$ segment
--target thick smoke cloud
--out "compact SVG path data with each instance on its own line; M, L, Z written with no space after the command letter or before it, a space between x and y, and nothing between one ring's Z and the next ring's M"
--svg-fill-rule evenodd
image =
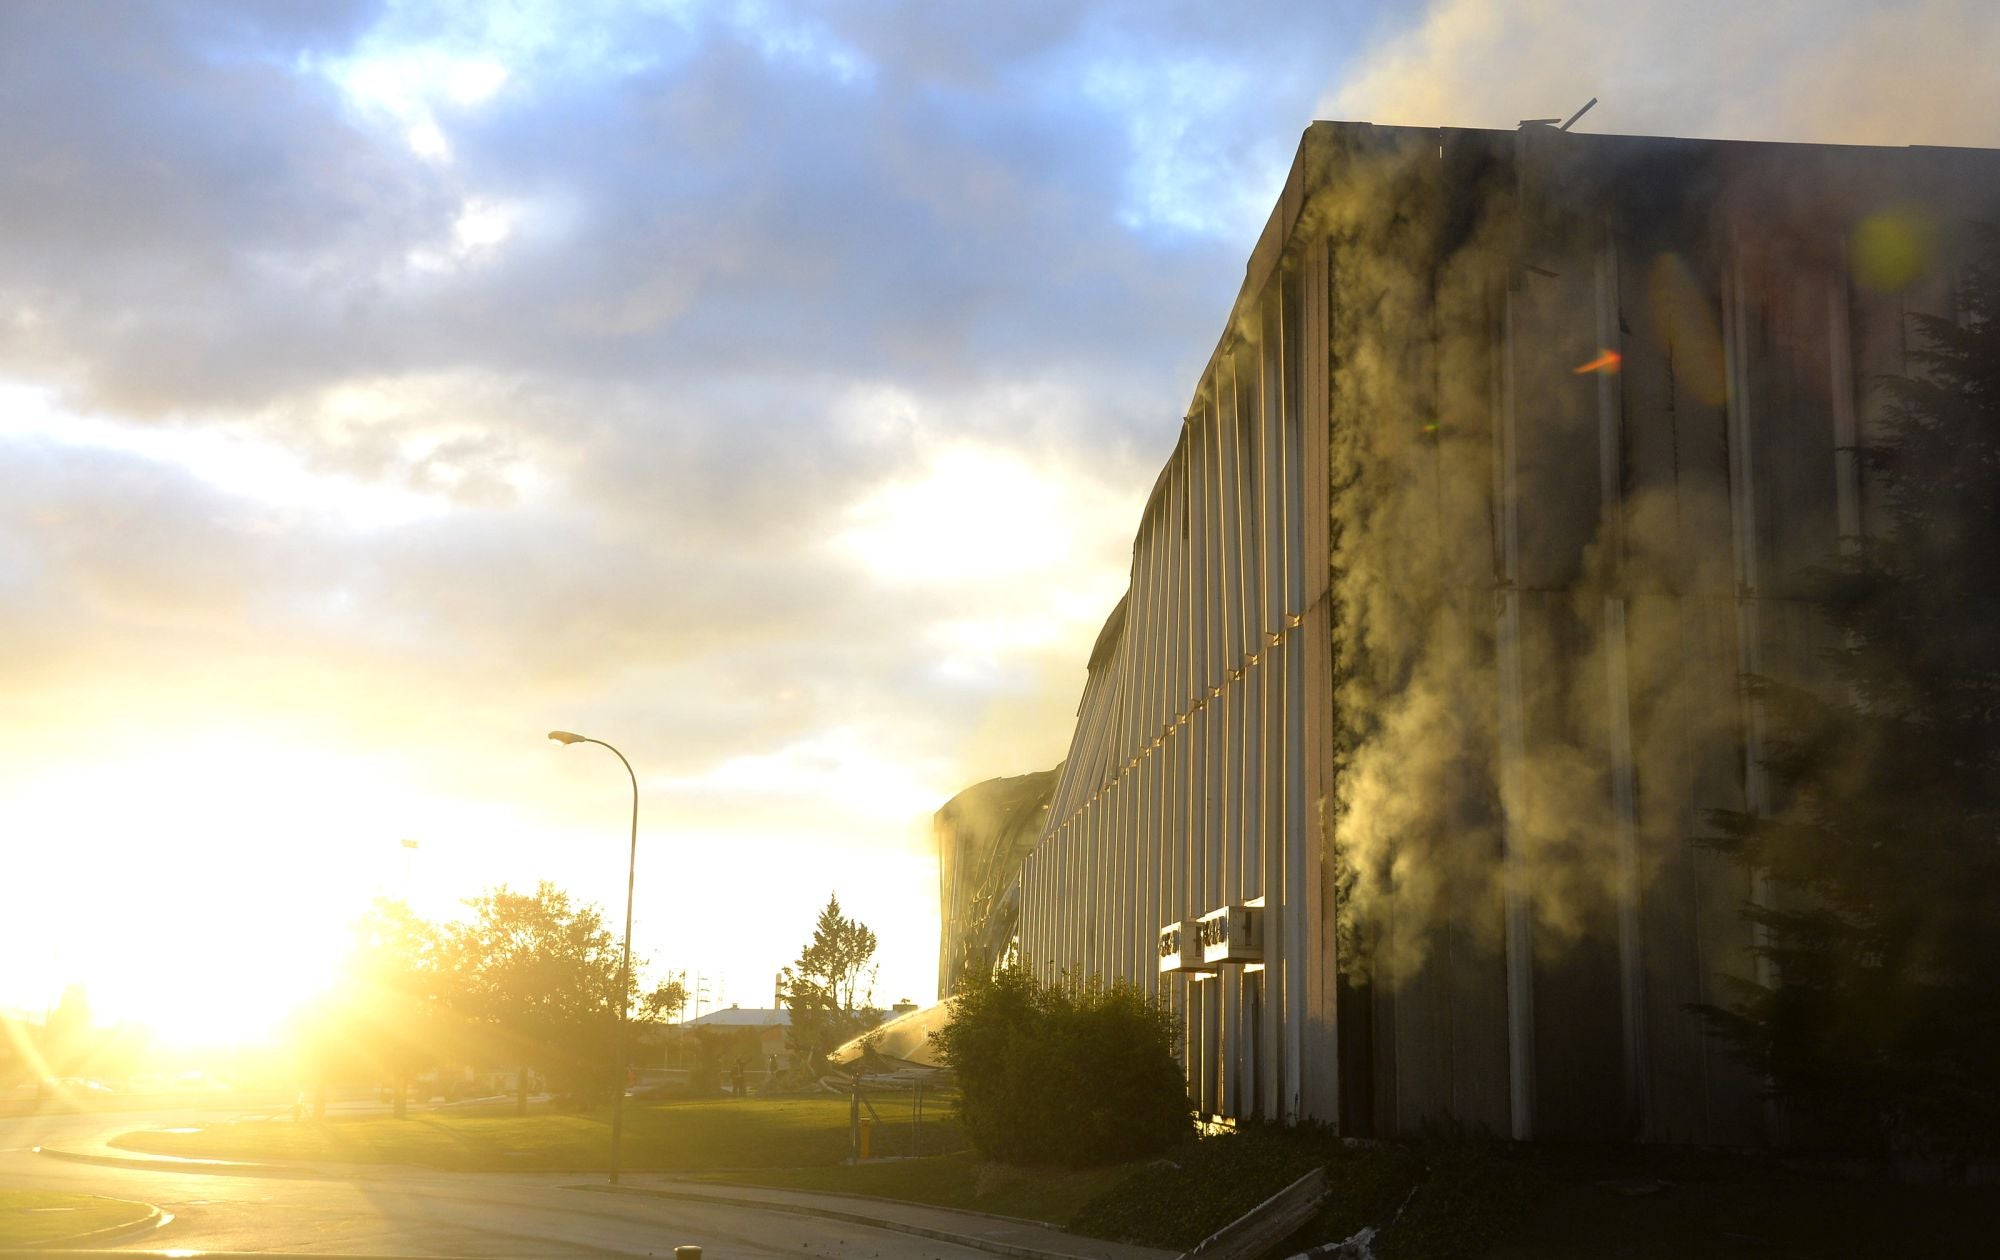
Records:
M1508 188L1486 189L1486 227L1449 240L1415 162L1388 161L1356 176L1348 198L1322 208L1350 247L1336 278L1337 413L1336 456L1358 471L1336 503L1337 567L1346 601L1340 710L1348 726L1341 794L1325 813L1353 924L1368 923L1346 955L1393 975L1420 967L1441 942L1432 925L1450 919L1482 946L1498 946L1500 892L1530 900L1544 947L1604 932L1618 891L1664 878L1700 822L1693 814L1640 810L1631 846L1622 850L1600 746L1608 671L1627 671L1637 767L1651 801L1721 800L1739 710L1728 678L1689 678L1684 665L1704 630L1667 591L1730 590L1727 554L1680 547L1682 524L1722 519L1727 506L1684 484L1675 498L1648 491L1626 501L1621 536L1590 542L1578 586L1529 621L1521 643L1525 720L1542 731L1506 782L1485 763L1504 733L1491 688L1496 659L1487 446L1458 421L1493 412L1494 366L1484 358L1501 260L1515 244L1487 233L1510 212ZM2000 17L1991 6L1954 0L1911 3L1635 4L1612 11L1569 0L1439 0L1402 29L1385 31L1319 98L1318 117L1392 124L1510 129L1522 118L1564 116L1596 97L1583 131L1857 144L2000 146L2000 82L1986 70L2000 44ZM1662 255L1647 282L1652 326L1673 340L1685 403L1720 403L1721 361L1712 310L1694 295L1682 261ZM1623 652L1610 653L1598 582L1614 562L1629 590ZM1528 475L1519 489L1525 502L1575 491ZM1403 579L1421 571L1456 574L1435 588ZM1568 625L1560 642L1534 626ZM1501 867L1504 822L1514 861ZM1417 326L1426 336L1381 335Z
M1518 284L1524 227L1511 169L1444 193L1434 146L1412 141L1398 149L1354 157L1300 230L1330 235L1332 336L1333 581L1339 774L1320 815L1339 888L1343 967L1389 980L1420 970L1450 933L1497 957L1509 900L1530 908L1537 951L1616 940L1620 895L1644 893L1666 867L1687 879L1698 801L1719 806L1714 771L1733 789L1741 706L1732 663L1707 669L1699 609L1725 606L1733 585L1726 550L1712 550L1729 505L1696 475L1625 490L1617 510L1600 514L1594 387L1572 367L1591 358L1589 284L1596 238L1585 232L1537 257L1551 276L1541 291ZM1636 329L1638 338L1679 339L1684 426L1714 421L1697 389L1709 367L1673 311ZM1623 731L1649 806L1621 808L1610 741ZM1511 490L1496 480L1496 445L1513 444ZM1510 391L1519 391L1519 427L1505 436ZM1511 320L1529 330L1511 347L1501 332ZM1512 571L1505 553L1510 532L1518 539Z
M1523 118L1564 116L1598 97L1582 127L1599 132L1835 143L1993 146L2000 143L2000 83L1989 70L2000 41L2000 12L1979 0L1779 0L1750 7L1721 0L1644 0L1610 9L1576 0L1437 0L1408 28L1380 41L1320 97L1320 117L1420 126L1511 127Z

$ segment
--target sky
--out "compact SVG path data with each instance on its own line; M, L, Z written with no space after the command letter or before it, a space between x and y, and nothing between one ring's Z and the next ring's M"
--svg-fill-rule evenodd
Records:
M938 912L929 814L974 781L1051 767L1065 753L1091 639L1125 585L1132 530L1300 137L1312 118L1502 128L1599 100L1582 129L1754 139L2000 146L2000 7L1973 0L1371 4L541 3L21 3L0 6L0 1005L38 1012L79 982L100 1019L148 1021L168 1040L258 1035L330 973L346 925L379 893L443 918L487 887L551 881L620 917L631 789L610 752L546 742L555 727L607 739L631 758L641 795L633 949L651 970L702 973L710 1002L763 1005L831 892L880 936L879 999L934 995Z

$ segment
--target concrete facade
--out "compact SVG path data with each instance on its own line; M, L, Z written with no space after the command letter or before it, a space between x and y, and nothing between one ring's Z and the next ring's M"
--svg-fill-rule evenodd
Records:
M1124 978L1162 995L1185 1015L1189 1089L1203 1114L1328 1120L1350 1134L1399 1135L1445 1117L1506 1136L1751 1144L1779 1140L1751 1082L1687 1011L1754 966L1740 905L1768 893L1694 843L1706 808L1764 808L1762 722L1743 680L1759 673L1812 682L1825 629L1799 597L1799 574L1871 528L1871 490L1854 454L1880 410L1870 380L1907 368L1907 313L1945 311L1972 221L2000 221L2000 155L1981 151L1826 147L1315 123L1308 131L1134 537L1131 583L1092 650L1076 730L1036 845L1018 866L1014 956L1043 974ZM1234 959L1202 969L1201 943Z

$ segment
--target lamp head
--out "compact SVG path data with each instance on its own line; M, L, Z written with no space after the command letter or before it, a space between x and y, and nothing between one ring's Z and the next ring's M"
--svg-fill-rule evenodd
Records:
M557 730L549 732L548 739L567 745L585 741L586 737L569 732Z

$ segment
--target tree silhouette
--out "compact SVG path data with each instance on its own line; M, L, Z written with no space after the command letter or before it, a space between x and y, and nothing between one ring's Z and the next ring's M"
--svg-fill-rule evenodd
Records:
M684 977L677 975L663 981L641 999L639 1014L635 1017L644 1022L672 1022L678 1019L688 1004L688 995Z
M517 1107L524 1112L530 1075L538 1074L579 1099L605 1097L618 1084L612 1058L618 1030L620 951L596 906L578 906L552 885L544 882L532 894L501 887L468 902L471 918L442 926L420 919L402 902L379 898L353 926L352 942L332 992L303 1011L293 1028L316 1097L315 1113L323 1118L327 1086L340 1081L389 1082L394 1090L396 1116L403 1117L409 1085L429 1071L517 1067ZM670 977L645 994L628 978L624 1009L636 1023L672 1019L687 1003L684 982Z
M1775 894L1748 909L1775 979L1737 983L1729 1004L1701 1008L1713 1027L1766 1076L1809 1138L1868 1145L1883 1155L1921 1153L1962 1161L2000 1136L2000 235L1988 232L1958 291L1956 318L1917 316L1919 375L1884 382L1892 403L1882 439L1861 452L1885 493L1887 528L1811 576L1840 640L1827 662L1842 695L1761 678L1753 684L1773 735L1765 762L1779 804L1765 816L1726 810L1709 815L1721 836L1709 842L1766 877Z
M837 1046L873 1025L880 1013L871 1010L877 939L873 931L857 920L844 917L836 895L832 895L817 918L812 936L793 965L782 970L779 983L780 997L790 1013L789 1045L804 1065L817 1066Z
M348 950L334 992L307 1013L303 1034L308 1071L315 1088L315 1113L323 1117L326 1088L332 1081L358 1078L391 1083L396 1117L404 1117L409 1085L418 1075L462 1055L457 1020L447 1002L440 933L400 901L378 898L353 926Z
M621 1002L619 991L620 949L595 906L575 906L568 895L545 881L532 893L515 892L503 886L469 902L474 917L452 927L446 947L454 1004L484 1030L487 1056L518 1064L517 1110L525 1112L530 1072L543 1074L558 1091L583 1099L606 1096L621 1085L610 1065L621 1011L632 1009L637 985L629 981Z

